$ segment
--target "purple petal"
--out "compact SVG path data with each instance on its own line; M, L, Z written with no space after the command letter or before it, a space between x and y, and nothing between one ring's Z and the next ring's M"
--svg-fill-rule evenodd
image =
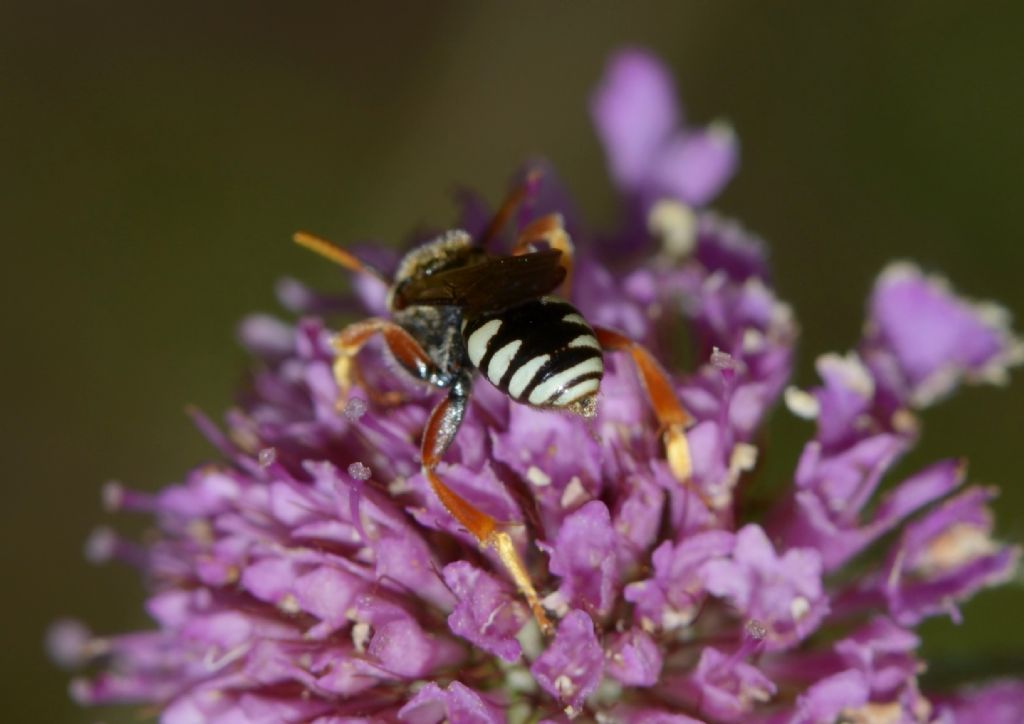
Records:
M398 713L399 720L413 724L438 724L444 721L454 724L500 724L506 720L502 709L480 693L475 691L458 681L452 681L446 689L442 689L435 683L431 682L427 684L411 699L402 708Z
M672 630L689 624L699 611L706 594L702 568L707 561L726 557L733 551L734 535L726 531L707 531L685 537L682 542L674 546L669 542L662 543L653 553L652 560L654 571L653 578L629 584L625 591L625 599L635 604L635 619L646 629Z
M951 392L961 380L1003 382L1008 367L1020 363L1024 357L1024 349L1010 331L1008 313L992 305L979 305L953 294L944 280L926 277L916 268L907 264L893 264L882 273L875 287L870 304L870 324L875 333L867 345L873 356L892 355L897 367L878 367L893 370L899 379L887 379L894 395L916 406L923 407Z
M552 696L575 711L580 711L585 698L595 690L602 676L604 656L596 636L592 620L584 611L574 610L566 615L559 624L555 638L529 669L539 685Z
M652 686L658 681L662 666L662 656L658 644L645 632L634 628L613 637L607 648L607 658L606 669L608 673L627 686L646 687Z
M807 490L796 493L797 512L793 517L774 522L770 529L779 531L782 539L790 546L813 546L821 552L826 570L835 570L880 537L895 528L908 516L959 487L963 478L963 466L959 461L949 460L932 465L908 478L883 497L870 520L861 521L855 511L846 508L850 500L824 495L818 490ZM819 480L833 482L840 477L833 472L822 476ZM859 493L875 488L873 483L850 491Z
M439 667L452 664L460 660L464 654L454 642L424 629L417 620L399 606L371 595L364 595L358 604L355 615L358 622L368 624L372 633L366 648L368 654L384 671L406 679L413 679L428 675Z
M753 277L757 277L765 281L769 280L769 275L766 246L763 240L754 235L737 222L719 216L713 212L702 212L698 218L698 234L696 252L696 258L709 273L723 272L733 282L742 283Z
M604 146L613 179L623 190L636 191L643 185L657 160L657 155L679 124L679 105L671 75L662 63L645 51L632 49L618 52L609 62L603 77L592 98L591 111L593 121Z
M320 566L294 580L294 594L301 609L320 619L322 623L306 634L313 638L325 637L348 623L347 613L359 594L365 590L367 583L339 569L328 566Z
M616 549L618 542L607 507L601 501L591 501L572 514L566 517L550 549L550 572L562 578L558 594L565 603L593 611L599 616L607 614L614 604L617 592L619 568Z
M817 551L810 549L791 549L779 558L761 527L751 524L737 532L735 546L731 558L712 560L703 565L702 572L708 592L727 599L745 616L761 622L769 629L765 644L767 650L789 648L815 630L828 610L828 601L823 592L821 559Z
M253 314L244 319L238 330L238 336L243 346L251 353L257 356L268 359L281 359L293 351L295 343L295 332L293 327L269 315L259 314Z
M906 527L899 543L890 556L888 569L877 581L887 599L891 615L902 625L914 625L924 618L941 613L948 613L955 619L960 615L955 604L969 598L983 588L1003 583L1013 576L1021 555L1020 548L1001 545L992 539L992 514L986 503L995 495L993 490L973 486Z
M854 709L862 706L868 701L869 687L863 676L859 672L850 670L833 675L820 681L798 697L794 714L790 720L791 724L815 724L819 722L834 721L844 709Z
M937 721L947 724L982 722L986 724L1018 724L1024 720L1024 681L1016 679L1007 679L964 689L951 696L937 697L936 707Z
M706 724L703 721L681 714L654 707L621 704L614 707L609 713L612 721L624 724Z
M444 579L458 600L454 609L447 619L452 632L512 664L519 659L521 652L520 644L515 637L530 615L514 591L501 581L466 562L460 561L447 565L444 570Z
M859 669L870 686L873 697L884 701L892 698L897 690L914 680L920 669L920 663L913 655L920 643L919 638L910 631L897 625L888 617L880 616L873 619L847 638L840 641L834 647L848 666Z
M648 550L657 540L661 523L665 495L663 490L648 480L639 476L634 476L624 482L626 488L617 503L614 518L614 528L621 542L625 544L620 547L619 558L622 565L629 565L637 562L640 555Z
M661 149L650 172L648 182L657 192L658 196L667 196L695 206L704 206L714 199L735 173L739 160L738 142L732 129L723 124L713 124L707 128L677 135Z
M710 646L703 649L698 663L692 674L673 688L694 703L703 716L708 716L717 721L729 722L740 721L751 712L753 706L770 700L776 692L776 685L757 668L732 656L728 656Z

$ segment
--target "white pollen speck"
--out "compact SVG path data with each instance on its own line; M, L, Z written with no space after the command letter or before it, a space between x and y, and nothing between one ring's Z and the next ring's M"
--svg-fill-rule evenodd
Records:
M649 233L661 241L662 247L666 254L675 259L683 258L691 254L696 244L698 224L696 216L690 207L673 200L664 199L655 203L648 215L647 224Z
M360 621L353 625L351 634L354 647L357 653L362 653L366 651L366 646L370 641L371 628L369 623Z
M124 494L124 488L118 481L109 481L102 487L102 499L104 510L108 512L115 512L119 510L123 502Z
M537 487L544 487L550 485L552 479L546 473L536 466L531 465L526 472L526 479Z
M661 623L662 628L667 631L671 631L682 628L689 625L694 619L694 611L685 611L672 608L667 608L663 611Z
M347 471L350 477L360 481L367 481L371 476L371 469L361 462L354 462L348 466Z
M750 619L745 626L746 633L752 638L757 641L761 641L768 635L767 627L760 620L754 619Z
M749 354L757 353L765 347L765 335L759 331L751 328L749 328L743 331L742 344L743 351Z
M587 492L578 476L573 476L564 490L560 500L561 507L568 509L575 506L588 498Z
M268 447L260 450L258 454L258 463L260 467L265 469L272 465L276 461L277 455L276 447Z
M790 602L790 612L795 622L796 621L800 621L810 610L810 603L804 596L797 596Z
M748 443L737 443L733 448L730 455L729 464L729 470L737 475L741 472L746 472L751 470L756 466L758 455L758 448Z
M715 346L710 357L710 362L712 366L721 371L730 370L736 370L738 365L733 356L728 353L722 351Z
M88 562L95 564L107 563L114 556L118 542L116 533L108 527L98 527L88 536L84 548L84 555Z
M794 386L788 386L785 391L784 395L784 399L787 409L794 415L803 419L811 420L816 419L820 411L820 405L816 397L809 393Z
M354 422L359 420L365 413L367 409L367 404L365 400L357 397L353 397L346 401L343 411L344 416L350 421Z
M554 613L559 618L564 617L569 611L569 604L562 593L557 590L546 596L542 601L542 604L545 609Z
M85 706L90 704L94 705L91 682L85 677L74 677L70 682L68 688L68 692L71 699L78 705Z
M52 624L46 632L45 647L52 661L62 668L71 669L77 668L88 662L90 654L90 643L92 639L92 634L80 621L68 619L63 619Z
M895 411L891 418L891 423L895 431L908 435L915 434L919 426L916 416L910 411L905 409Z
M874 380L870 372L856 353L851 352L844 356L833 353L822 354L816 361L816 369L822 378L835 378L846 386L850 390L866 399L870 399L874 394L875 389Z
M562 674L555 678L554 684L559 693L564 699L571 698L576 689L576 686L572 679L566 675Z

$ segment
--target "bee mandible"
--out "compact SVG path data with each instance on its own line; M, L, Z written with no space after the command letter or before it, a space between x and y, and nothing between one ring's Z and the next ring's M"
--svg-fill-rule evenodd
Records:
M543 215L523 227L508 256L488 253L487 244L499 233L528 192L530 179L510 194L489 225L476 239L462 230L451 231L406 253L392 281L342 248L309 233L296 232L294 241L356 273L373 275L389 285L388 306L391 318L371 318L351 324L332 337L335 359L333 371L339 390L339 406L343 406L353 383L360 380L354 357L369 340L379 335L396 361L417 381L447 392L431 413L421 436L421 471L444 507L482 546L493 548L529 605L544 633L552 630L526 568L507 533L495 519L473 506L441 480L436 469L462 423L476 371L516 402L543 409L562 410L585 417L595 416L605 351L623 351L629 353L663 434L667 460L674 475L682 482L690 477L690 458L684 428L690 420L662 367L647 349L618 332L589 324L580 312L555 292L568 297L575 249L559 214Z

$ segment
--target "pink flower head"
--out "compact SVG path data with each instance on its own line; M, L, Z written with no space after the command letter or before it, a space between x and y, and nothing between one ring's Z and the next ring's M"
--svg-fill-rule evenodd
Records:
M322 314L387 315L388 285L370 274L357 276L354 295L328 295L286 279L277 292L292 321L259 314L242 323L238 337L257 362L238 406L216 423L195 411L193 418L214 449L214 457L153 494L110 483L102 496L109 510L148 516L155 531L139 544L101 528L86 543L88 560L127 562L145 576L148 629L102 636L73 621L55 622L46 643L56 664L87 672L72 680L71 695L83 705L134 703L159 711L163 722L489 722L523 720L690 724L699 721L1021 721L1024 696L1016 679L953 695L922 691L916 625L1013 576L1020 549L997 540L992 523L993 489L964 485L967 466L956 457L930 462L900 480L889 480L893 467L922 436L921 413L966 382L1002 382L1023 354L1004 311L959 297L947 284L902 263L883 272L870 296L865 336L848 351L818 357L819 383L807 389L789 385L799 324L773 285L767 244L737 223L703 209L735 171L738 145L730 131L685 125L669 71L645 51L614 55L592 100L593 117L623 202L625 223L605 235L589 231L553 170L523 175L525 200L512 222L519 230L542 214L559 212L577 247L571 301L592 324L605 325L644 345L663 367L693 421L686 431L690 476L678 475L666 460L663 435L629 353L607 353L596 415L590 421L518 404L484 380L477 381L460 430L436 472L455 493L497 521L553 624L553 635L543 632L493 547L484 547L447 512L421 468L419 442L438 396L413 384L376 341L359 353L362 380L340 407L332 334ZM795 468L750 505L769 415L781 397L790 411L813 422ZM463 191L461 227L477 235L492 217L483 199ZM355 251L384 272L395 268L396 254L367 247ZM694 361L683 366L673 353L685 337Z

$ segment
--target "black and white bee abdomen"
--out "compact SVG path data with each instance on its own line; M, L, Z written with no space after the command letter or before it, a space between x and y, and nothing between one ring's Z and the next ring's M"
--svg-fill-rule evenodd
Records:
M573 306L555 297L542 297L496 312L484 314L465 321L462 328L463 337L470 360L493 384L517 401L541 407L566 407L592 396L597 392L604 370L601 348L593 330Z

